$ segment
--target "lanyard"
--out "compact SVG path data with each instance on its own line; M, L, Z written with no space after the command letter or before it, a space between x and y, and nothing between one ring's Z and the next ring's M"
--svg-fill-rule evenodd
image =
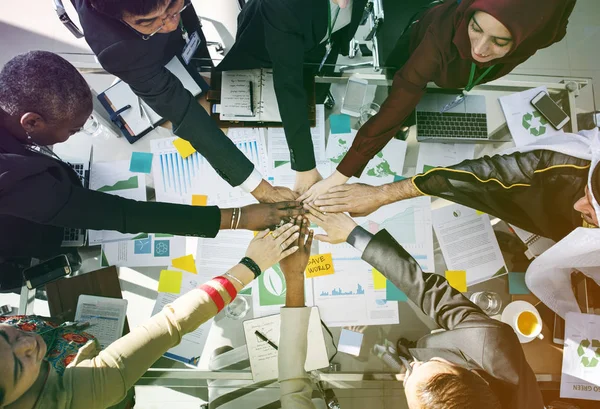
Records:
M328 13L328 37L327 42L331 43L332 32L338 17L340 11L340 7L339 6L337 7L335 15L333 20L332 22L331 9L331 4L328 4L328 9L327 7Z
M185 28L181 19L180 20L179 25L182 32L182 36L186 43L190 42L189 41L189 36L186 29Z
M482 80L494 67L494 65L493 65L489 67L474 81L473 82L474 79L476 67L475 63L472 63L470 73L469 80L467 86L465 87L465 91L468 92L482 81Z

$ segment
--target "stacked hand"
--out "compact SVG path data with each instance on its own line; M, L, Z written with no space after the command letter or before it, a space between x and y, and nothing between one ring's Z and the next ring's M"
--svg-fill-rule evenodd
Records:
M280 261L280 266L288 285L291 281L304 279L304 273L310 256L313 239L313 230L308 231L309 221L300 216L295 219L295 226L300 228L299 234L296 242L292 243L292 246L298 247L298 251L285 258Z
M308 189L305 193L300 196L297 200L307 203L311 203L315 201L318 197L324 194L331 188L345 183L349 178L337 171L328 177L316 183Z
M270 233L268 229L262 231L257 234L251 242L246 252L246 256L252 259L260 267L261 271L264 271L286 257L298 251L299 247L296 243L300 235L299 233L300 227L291 223L287 223Z
M322 212L349 212L351 216L356 217L366 216L378 209L385 204L386 194L382 187L378 186L374 186L358 183L360 184L350 184L335 186L331 188L325 193L318 196L313 204Z
M270 204L255 204L246 206L241 209L241 218L238 228L256 231L267 229L272 229L276 226L280 225L282 221L288 222L293 220L293 218L304 213L301 203L294 201L287 201Z
M352 231L358 224L350 217L344 213L324 213L309 204L304 204L305 208L309 213L306 215L311 222L315 223L326 231L327 235L316 235L315 238L320 241L328 242L334 244L345 242Z

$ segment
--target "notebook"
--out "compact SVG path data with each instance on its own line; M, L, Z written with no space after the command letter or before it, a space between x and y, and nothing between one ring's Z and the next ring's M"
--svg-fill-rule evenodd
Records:
M89 323L90 325L85 331L95 336L101 347L103 349L121 337L123 332L126 317L127 305L127 300L114 298L86 295L83 294L79 296L75 317L75 321Z
M104 92L98 95L98 99L110 115L112 120L121 130L124 136L132 143L153 129L153 127L161 123L164 119L134 93L128 84L122 81L119 81ZM165 67L167 69L180 80L184 87L195 97L202 93L204 88L208 89L208 86L198 74L198 78L193 78L178 58L174 57ZM131 108L123 109L129 105Z
M528 249L525 253L530 260L540 255L555 244L553 240L528 232L513 225L509 224L510 227L521 240L527 247Z
M278 350L274 349L268 342L256 335L256 331L258 331L271 342L278 346L279 344L280 326L281 322L279 314L244 321L243 325L253 379L255 382L259 382L278 378ZM310 371L330 366L318 308L319 307L312 307L307 334L308 345L307 350L307 357L305 363L305 370Z
M249 122L282 122L274 88L273 73L273 69L260 69L233 71L226 71L222 73L221 88L221 98L219 110L221 120L230 121L237 121L241 120Z

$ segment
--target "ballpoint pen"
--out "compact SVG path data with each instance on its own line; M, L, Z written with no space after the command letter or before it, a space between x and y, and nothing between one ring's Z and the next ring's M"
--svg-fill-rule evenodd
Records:
M255 334L256 336L262 340L266 342L272 347L276 350L278 350L278 346L268 339L267 337L257 330L256 329Z
M151 128L154 129L154 126L144 106L143 105L140 97L138 97L138 101L140 112L140 116L143 117L145 116Z
M249 81L250 99L250 105L251 115L254 116L254 102L253 93L254 95L253 88L253 82L251 81Z

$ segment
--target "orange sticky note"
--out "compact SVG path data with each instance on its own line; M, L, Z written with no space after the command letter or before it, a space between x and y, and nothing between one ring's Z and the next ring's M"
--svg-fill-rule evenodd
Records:
M334 274L334 269L331 252L330 253L322 254L311 256L308 262L306 270L306 278L311 278L328 275Z
M195 206L206 206L208 197L205 195L192 195L192 205Z
M179 153L184 159L196 152L195 148L187 141L183 139L179 138L177 138L172 142L175 147Z
M449 270L445 272L445 276L451 286L460 292L466 292L467 290L466 271L462 270Z
M386 279L379 271L374 268L373 267L372 271L374 287L375 290L379 290L386 289L386 284L387 280Z
M192 254L186 256L180 257L172 260L172 266L179 269L195 274L197 274L197 271L195 261Z
M160 273L158 288L158 292L172 293L179 294L181 290L182 283L183 273L178 271L164 270Z

